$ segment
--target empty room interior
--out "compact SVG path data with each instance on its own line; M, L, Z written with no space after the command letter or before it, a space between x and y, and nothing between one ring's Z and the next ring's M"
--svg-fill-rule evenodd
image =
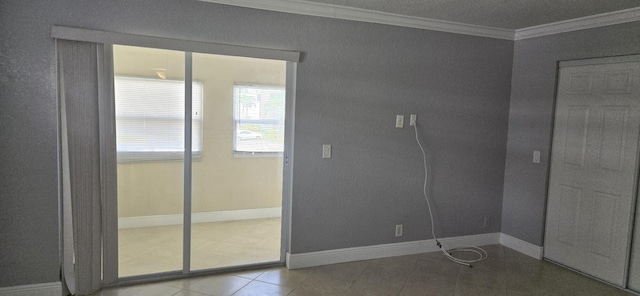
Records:
M638 196L640 144L640 6L637 0L603 1L464 1L248 0L32 1L2 0L0 12L0 295L638 295L640 291L640 217Z

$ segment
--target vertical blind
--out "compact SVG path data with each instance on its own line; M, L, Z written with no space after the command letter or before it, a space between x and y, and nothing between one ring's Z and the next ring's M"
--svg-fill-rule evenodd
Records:
M58 82L60 109L60 119L63 209L63 275L67 289L74 295L87 295L101 288L101 198L102 193L101 181L102 177L100 161L99 118L100 74L102 70L100 61L103 44L60 40L56 41L58 60Z

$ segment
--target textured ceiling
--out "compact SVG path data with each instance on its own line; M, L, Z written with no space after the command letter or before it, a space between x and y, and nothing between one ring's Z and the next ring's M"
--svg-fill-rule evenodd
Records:
M640 7L640 0L305 0L311 2L330 4L425 18L477 25L508 29L520 29L550 23L636 7Z

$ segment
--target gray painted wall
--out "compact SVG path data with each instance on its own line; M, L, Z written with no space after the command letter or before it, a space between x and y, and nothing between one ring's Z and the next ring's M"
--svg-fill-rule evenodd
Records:
M0 287L23 284L59 281L58 201L57 150L57 107L56 103L53 43L47 36L48 16L48 7L34 9L28 4L13 5L0 0Z
M507 134L513 42L508 41L388 26L275 13L193 1L163 0L126 1L46 0L31 1L3 0L0 4L0 149L0 287L59 281L57 129L56 84L54 41L48 36L52 24L93 29L260 47L302 51L305 57L298 67L296 117L296 129L291 252L297 253L425 239L430 238L426 204L421 195L422 177L421 156L408 125L403 129L394 129L395 114L417 113L422 136L431 155L434 208L438 234L447 237L500 231ZM333 159L321 159L321 144L333 144ZM405 225L405 236L394 238L395 223ZM485 215L491 221L486 229L481 226Z
M640 22L631 23L517 41L514 48L514 59L506 162L505 167L504 197L502 215L502 232L542 247L543 242L547 181L555 93L557 62L564 60L580 59L619 55L640 54ZM541 164L532 164L532 154L535 149L541 151Z

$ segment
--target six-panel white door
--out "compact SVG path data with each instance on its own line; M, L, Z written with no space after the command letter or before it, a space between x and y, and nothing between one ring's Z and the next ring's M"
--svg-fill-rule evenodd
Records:
M546 258L620 286L625 286L633 205L636 186L638 147L638 135L640 131L640 63L636 61L614 62L604 60L600 65L597 60L588 62L593 64L581 65L577 63L561 66L559 78L549 185L544 254Z

